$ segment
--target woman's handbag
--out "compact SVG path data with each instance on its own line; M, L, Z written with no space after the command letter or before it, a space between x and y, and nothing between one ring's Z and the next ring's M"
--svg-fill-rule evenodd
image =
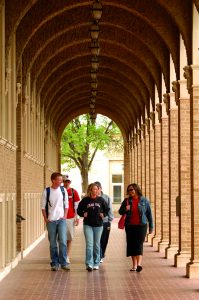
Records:
M121 216L118 223L118 228L120 229L124 229L125 227L126 214L125 214ZM128 204L128 198L127 200L127 206Z
M125 227L126 214L125 214L121 216L118 223L118 228L120 229L124 229Z

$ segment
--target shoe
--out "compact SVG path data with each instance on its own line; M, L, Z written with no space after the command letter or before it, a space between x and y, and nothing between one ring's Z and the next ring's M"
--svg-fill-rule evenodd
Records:
M95 266L94 265L93 270L99 270L99 266Z
M134 267L129 270L132 272L138 270L136 269L138 268Z
M101 258L100 263L103 263L103 259L102 260Z
M61 270L62 269L66 271L69 271L70 270L70 266L68 265L64 265L66 266L61 266Z
M142 270L142 266L138 265L136 270L137 272L141 272Z
M67 258L66 261L69 265L70 264L70 260L68 256Z
M92 267L88 265L86 268L86 270L90 272L91 271L94 269Z
M51 269L51 271L58 271L59 269L59 267L57 266L52 266Z

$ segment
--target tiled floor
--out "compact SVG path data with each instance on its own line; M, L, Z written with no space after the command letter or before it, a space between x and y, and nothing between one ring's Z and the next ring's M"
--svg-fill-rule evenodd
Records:
M21 299L30 300L52 299L82 300L86 299L91 300L114 300L118 299L153 300L175 299L184 300L199 299L199 279L189 279L185 278L185 268L174 268L171 261L164 259L162 254L146 243L144 248L143 271L139 273L130 272L130 259L125 257L125 232L117 229L117 224L115 220L112 228L106 257L99 271L87 272L84 265L84 253L85 249L84 238L81 224L76 231L76 236L73 245L73 255L71 255L71 270L67 272L61 270L57 272L51 272L49 266L49 248L47 238L43 241L5 278L0 283L0 299L9 300L16 300Z

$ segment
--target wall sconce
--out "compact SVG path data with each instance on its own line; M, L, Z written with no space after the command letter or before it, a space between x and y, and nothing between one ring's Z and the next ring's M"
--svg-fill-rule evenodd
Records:
M91 97L96 97L97 95L97 89L91 89Z
M93 17L97 22L101 19L102 13L102 5L99 0L96 0L93 4L92 10L93 16Z
M97 78L97 71L95 69L91 69L90 74L91 74L91 78L92 80L96 80Z
M94 104L96 102L96 98L92 97L91 96L90 102Z
M97 70L99 66L99 60L97 56L93 56L91 59L91 65L92 69L93 69Z
M97 40L99 36L99 30L100 32L99 27L99 26L95 20L94 20L92 25L91 26L90 33L92 41L93 40Z
M91 84L91 88L96 89L97 89L97 84L98 86L97 80L93 80L89 83Z
M95 108L95 104L94 103L90 103L89 106L92 110L93 109Z
M89 46L91 50L91 54L94 56L98 56L100 51L100 49L99 42L96 40L92 40L91 45Z

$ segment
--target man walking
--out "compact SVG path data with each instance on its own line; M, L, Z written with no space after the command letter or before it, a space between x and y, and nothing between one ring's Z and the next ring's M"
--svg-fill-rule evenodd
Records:
M99 196L100 196L104 199L107 204L109 210L108 211L108 215L103 218L103 231L101 237L100 243L101 247L101 264L103 261L104 256L105 258L105 253L107 246L109 238L109 236L111 228L111 223L114 218L113 212L112 209L112 203L110 197L102 192L102 186L100 182L98 181L95 182L99 189Z
M61 185L63 180L61 174L57 172L51 174L51 182L52 182L51 186L45 189L42 195L41 204L42 212L47 229L48 233L48 237L50 245L51 269L53 271L58 271L60 265L63 270L68 270L70 269L66 260L67 256L66 233L66 221L68 209L68 195L66 189Z
M69 205L66 223L67 223L67 262L70 263L70 259L71 247L72 241L74 237L74 226L78 226L79 224L79 217L77 214L77 209L80 199L78 192L75 189L70 187L71 184L71 180L68 175L63 175L63 180L64 186L67 191L69 200Z

